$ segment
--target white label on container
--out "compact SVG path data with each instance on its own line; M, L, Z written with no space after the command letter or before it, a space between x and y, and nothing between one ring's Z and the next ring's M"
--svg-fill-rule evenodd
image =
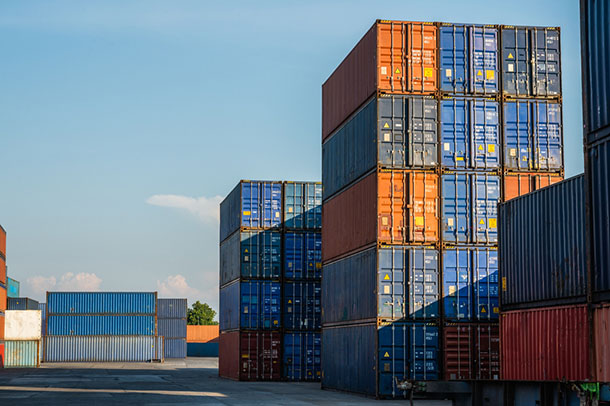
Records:
M445 73L446 77L451 77L452 75L452 70L450 69L446 69Z
M384 142L390 142L391 140L391 134L386 132L386 133L383 134L383 138Z
M507 69L508 72L514 72L514 64L510 63L509 62Z
M444 143L444 150L446 151L450 151L450 144L448 143Z
M383 75L387 75L387 67L383 66L381 68L381 74Z
M517 153L515 148L511 148L510 150L509 148L509 154L511 157L515 157L517 154Z
M453 218L448 218L447 220L448 226L452 227L454 225L454 221Z
M384 285L384 294L390 294L390 286L386 285L385 287Z

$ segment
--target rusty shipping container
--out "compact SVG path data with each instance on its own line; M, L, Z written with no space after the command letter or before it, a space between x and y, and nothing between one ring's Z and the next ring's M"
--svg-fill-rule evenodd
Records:
M323 204L322 259L326 262L375 243L398 244L433 244L438 241L439 225L439 179L437 174L429 172L378 170Z
M511 311L501 314L500 322L501 358L501 376L502 380L527 381L590 381L589 340L589 325L586 305L554 307Z
M250 381L259 380L279 380L281 376L281 336L280 332L258 331L234 331L220 333L219 356L219 376L236 380Z
M563 180L563 176L561 174L539 173L534 172L532 173L506 173L502 179L503 197L503 201L509 200L554 184Z
M500 348L499 325L486 323L451 323L444 326L443 334L444 367L446 380L498 380L500 375Z
M593 310L594 336L595 361L596 363L594 372L595 380L599 382L610 382L610 346L608 345L610 342L610 304L606 303L606 304L596 306Z
M371 96L377 92L397 94L434 94L437 90L437 27L434 23L377 20L372 27L341 63L322 86L322 137L323 141Z
M7 284L7 276L6 263L5 259L1 256L0 257L0 284L5 285Z

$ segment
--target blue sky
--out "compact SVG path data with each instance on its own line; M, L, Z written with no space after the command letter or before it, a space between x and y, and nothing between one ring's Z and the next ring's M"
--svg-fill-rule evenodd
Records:
M2 1L0 5L0 222L8 231L7 261L10 275L22 282L22 294L42 300L46 289L158 290L163 294L206 300L217 309L218 259L217 203L242 178L314 180L320 179L321 85L376 18L481 23L561 26L562 35L566 175L582 173L582 130L578 2L572 1L368 1L249 2L161 1Z

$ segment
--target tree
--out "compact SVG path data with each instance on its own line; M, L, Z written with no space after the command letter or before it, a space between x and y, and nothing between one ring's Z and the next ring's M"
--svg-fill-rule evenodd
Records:
M207 303L203 303L203 304L198 301L196 301L188 311L187 316L187 325L216 325L219 323L213 320L216 315L216 311L211 308Z

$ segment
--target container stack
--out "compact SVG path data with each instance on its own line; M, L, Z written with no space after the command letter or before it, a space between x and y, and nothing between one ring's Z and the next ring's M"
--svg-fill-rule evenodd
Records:
M20 297L20 282L12 278L8 277L8 274L6 279L7 281L6 289L7 287L7 297L10 298L16 298Z
M319 357L321 246L320 228L321 220L321 184L309 182L279 182L241 181L221 204L220 239L220 312L219 369L220 376L241 380L314 380L319 378Z
M127 362L163 360L163 336L157 335L157 292L47 292L47 300L46 333L43 353L45 362Z
M185 358L187 355L187 345L186 341L187 333L187 299L157 299L157 306L158 335L164 337L164 358Z
M40 365L41 329L41 312L38 310L9 310L5 311L5 355L4 368L35 368Z
M7 310L39 310L39 302L33 299L26 297L8 297L7 300Z
M5 352L4 336L5 330L5 312L7 308L7 279L6 275L7 271L6 264L6 232L0 224L0 368L2 368L4 364Z

